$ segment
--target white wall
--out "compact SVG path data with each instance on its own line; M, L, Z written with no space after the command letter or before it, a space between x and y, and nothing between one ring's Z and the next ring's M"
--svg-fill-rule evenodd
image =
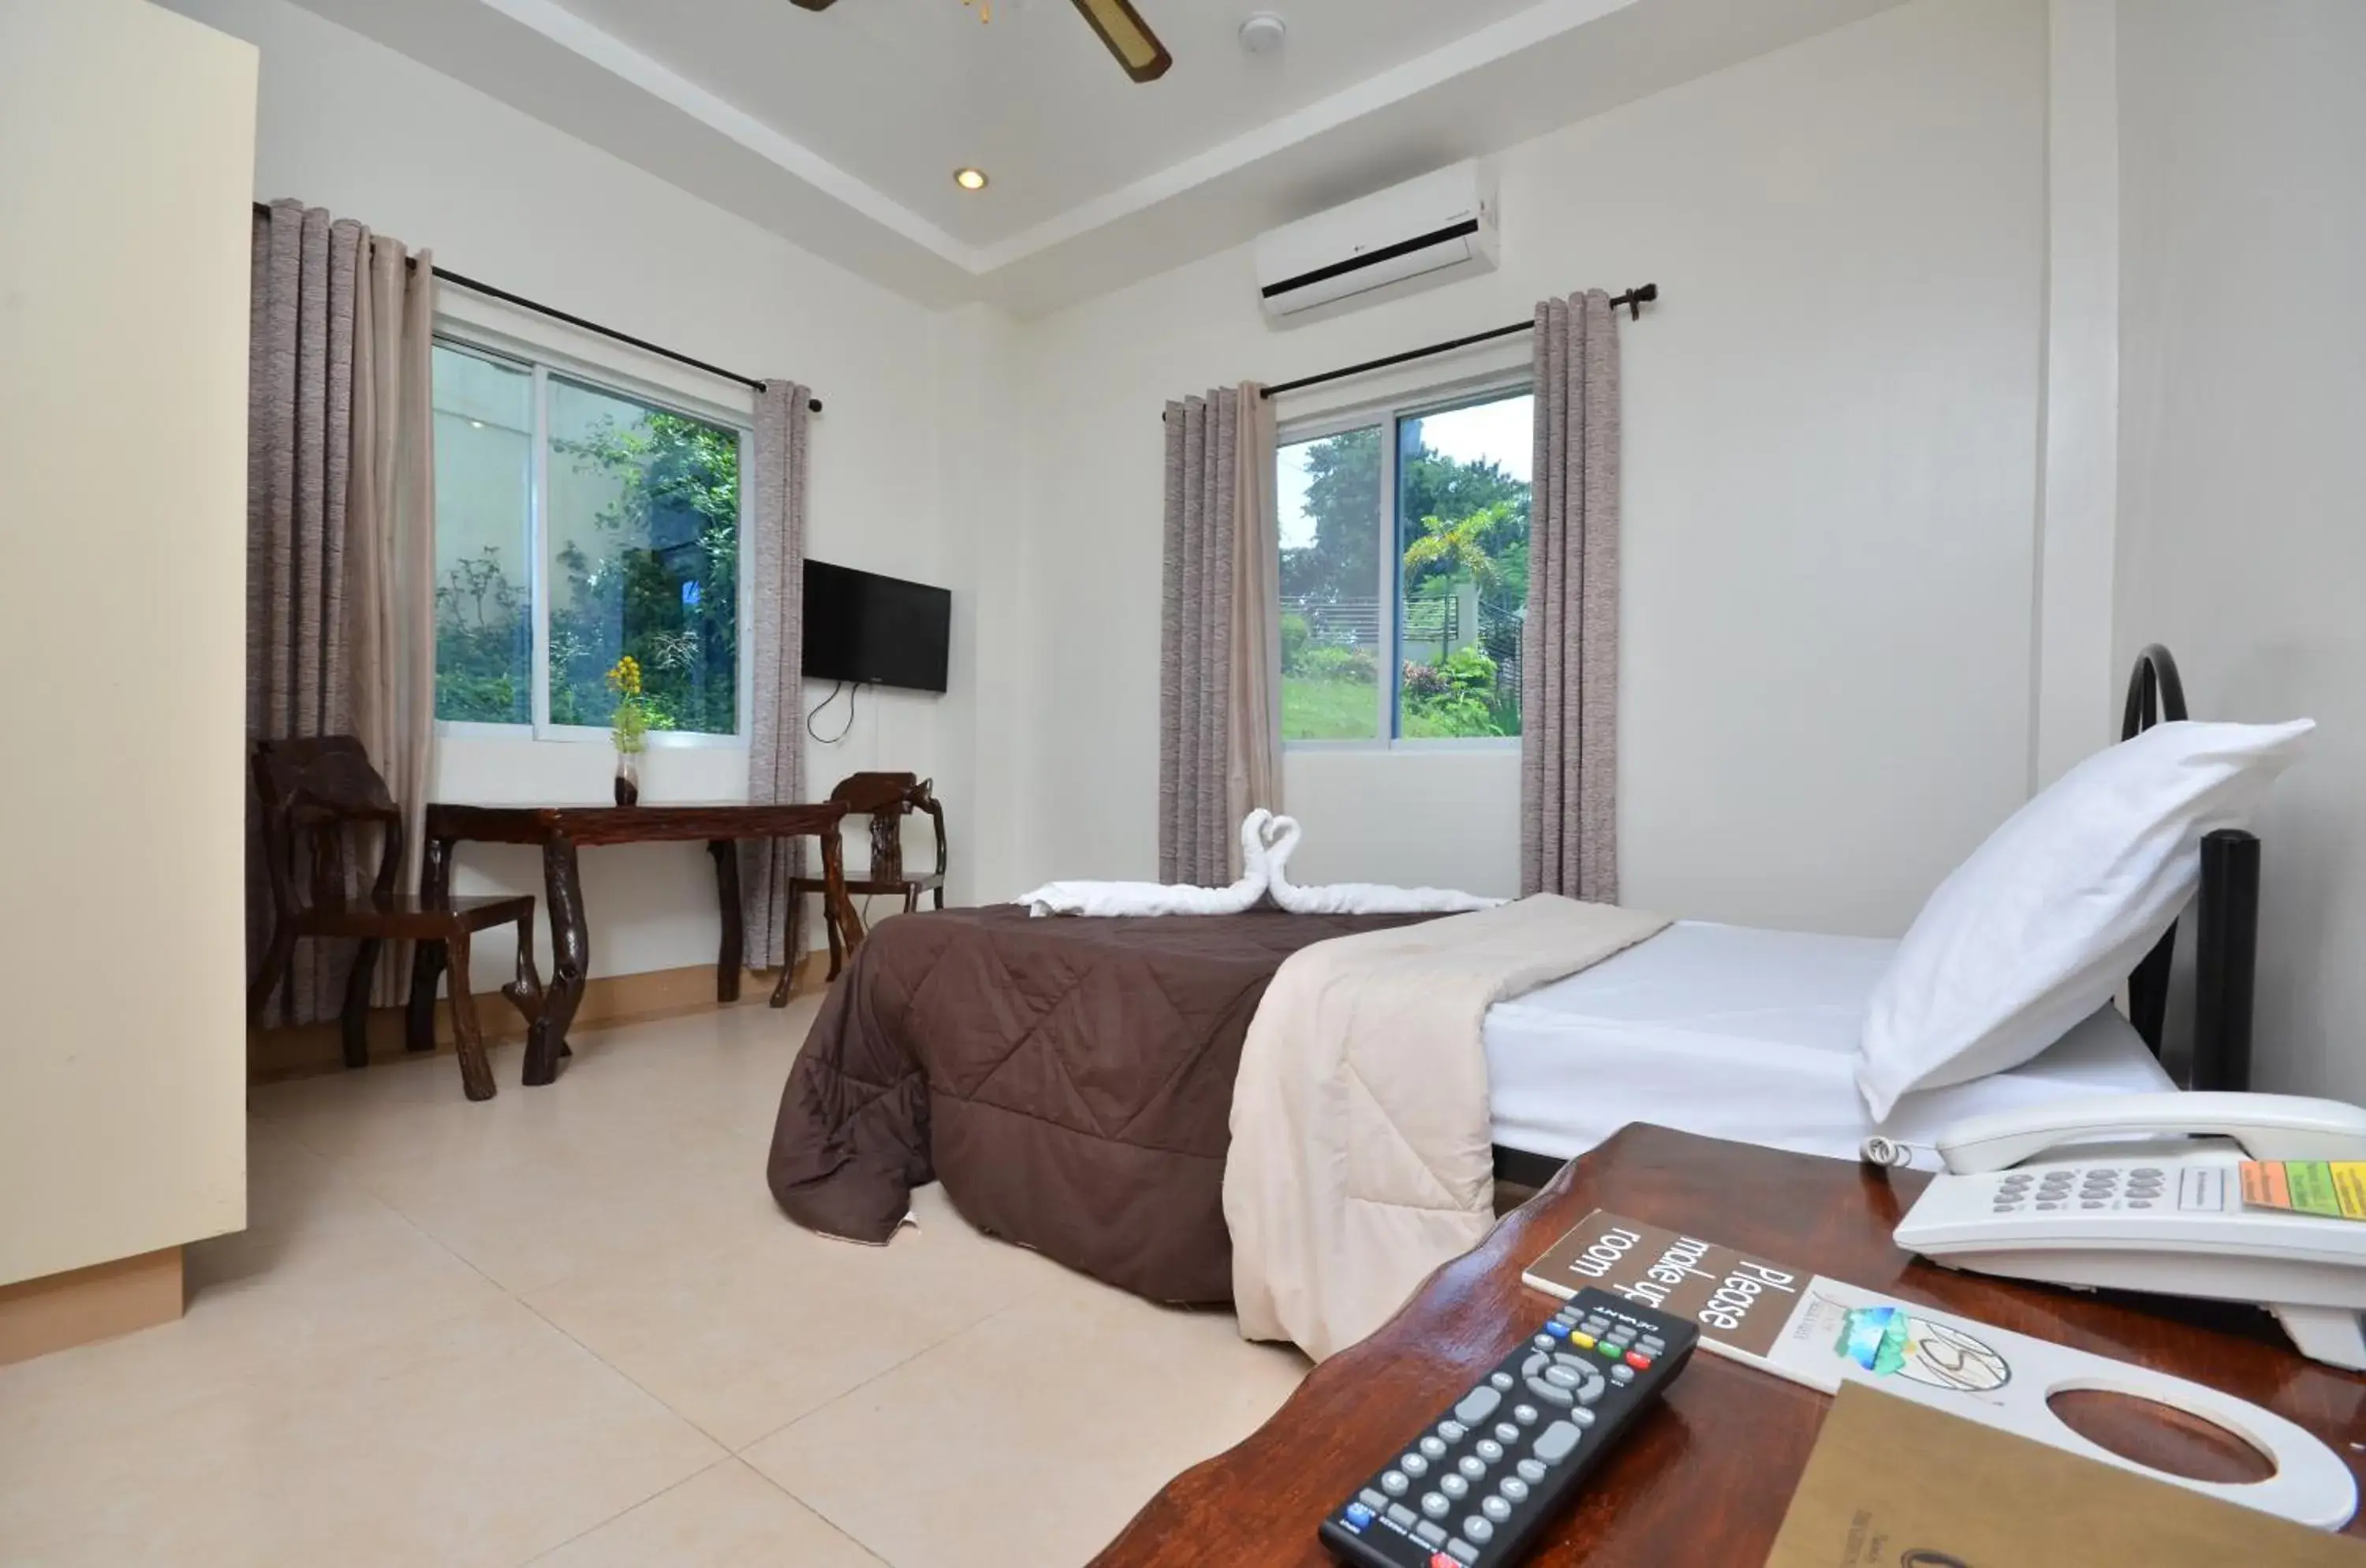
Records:
M790 377L811 384L828 405L812 427L809 553L842 564L943 583L958 559L938 527L934 325L927 310L415 62L280 0L169 0L173 6L261 46L263 80L254 192L265 200L290 195L425 248L452 268L749 375ZM713 962L717 936L711 865L700 845L660 845L588 851L583 864L595 976ZM434 792L445 801L599 800L608 796L614 759L604 744L444 739ZM963 699L865 692L855 728L841 746L808 748L807 780L817 795L845 773L872 767L952 772L963 763L969 724ZM643 774L645 800L744 799L743 750L655 750ZM727 399L735 389L523 316L508 316L511 330L610 359L618 369ZM534 854L472 845L460 852L459 890L542 890ZM486 982L507 972L510 951L489 937L478 953ZM487 308L447 286L445 308L486 316ZM834 734L842 705L820 727Z
M2146 0L2121 7L2123 391L2116 642L2124 657L2156 640L2177 654L2197 716L2265 720L2308 715L2321 724L2310 755L2281 781L2261 820L2265 874L2253 1079L2259 1089L2366 1099L2366 8L2349 0L2289 0L2235 7L2210 0Z
M1161 406L1167 398L1249 376L1274 381L1526 317L1544 295L1657 280L1664 302L1622 331L1626 373L1621 837L1627 901L1675 914L1894 934L1942 876L2023 797L2030 773L2045 221L2046 10L2037 0L1923 0L1515 148L1498 160L1505 228L1503 272L1282 333L1262 323L1245 248L1194 264L1031 326L1023 345L1031 393L1024 649L1014 674L1031 775L1020 883L1040 875L1148 875L1154 867ZM1286 767L1287 806L1306 823L1306 874L1515 890L1517 755L1293 752ZM1502 362L1476 355L1425 373L1441 377Z
M37 0L0 6L0 467L7 477L10 570L0 573L0 620L13 668L71 670L72 683L17 716L15 753L0 773L0 855L15 894L0 968L10 1017L0 1043L0 1284L47 1275L235 1230L244 1224L242 790L248 223L242 208L253 147L255 57L248 47L133 0Z

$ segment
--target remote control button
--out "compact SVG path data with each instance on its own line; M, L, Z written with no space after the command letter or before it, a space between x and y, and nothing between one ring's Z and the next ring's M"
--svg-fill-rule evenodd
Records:
M1491 1385L1500 1391L1507 1391L1511 1389L1515 1381L1511 1374L1502 1371L1498 1371L1491 1375L1489 1381Z
M1376 1490L1367 1488L1358 1494L1358 1502L1375 1515L1384 1513L1389 1506L1388 1499Z
M1487 1519L1499 1523L1508 1519L1511 1510L1510 1504L1501 1496L1492 1496L1483 1500L1481 1505L1482 1513Z
M1491 1464L1500 1461L1504 1456L1504 1451L1501 1443L1493 1438L1482 1438L1475 1447L1476 1457L1486 1463Z
M1415 1478L1425 1475L1428 1469L1428 1461L1422 1455L1416 1452L1408 1452L1400 1459L1398 1467L1404 1474Z
M1551 1362L1551 1358L1540 1353L1532 1355L1523 1363L1520 1375L1527 1379L1532 1379L1539 1375Z
M1412 1509L1401 1504L1391 1504L1388 1510L1388 1517L1402 1529L1409 1531L1415 1527L1418 1517Z
M1504 1478L1499 1486L1499 1492L1504 1498L1514 1504L1525 1501L1530 1494L1529 1484L1516 1476Z
M1450 1418L1440 1422L1436 1429L1436 1435L1449 1444L1459 1443L1467 1434L1468 1429L1459 1422Z
M1606 1385L1603 1378L1597 1375L1590 1380L1583 1387L1577 1391L1576 1401L1580 1405L1589 1405L1598 1401L1606 1390ZM1613 1369L1614 1371L1624 1369Z
M1442 1458L1448 1452L1448 1445L1435 1435L1426 1435L1419 1440L1418 1447L1421 1453L1430 1459L1434 1460Z
M1537 1349L1549 1353L1560 1348L1560 1341L1550 1335L1540 1333L1532 1339L1532 1346Z
M1520 1435L1518 1427L1510 1422L1500 1422L1493 1429L1495 1438L1504 1444L1518 1441Z
M1482 1517L1471 1517L1463 1521L1462 1533L1469 1540L1483 1545L1493 1538L1493 1527L1489 1519ZM1498 1501L1491 1498L1490 1502Z
M2042 1212L2059 1211L2065 1206L2061 1201L2040 1201L2035 1207Z
M1459 1501L1468 1495L1469 1483L1463 1475L1457 1473L1448 1473L1440 1477L1436 1483L1439 1492L1448 1498Z
M1442 1547L1448 1539L1447 1532L1441 1528L1434 1524L1425 1522L1415 1527L1415 1534L1419 1539L1435 1547Z
M1455 1564L1468 1565L1476 1563L1479 1554L1477 1549L1466 1541L1457 1539L1448 1541L1447 1551L1452 1555L1446 1564L1440 1564L1437 1559L1433 1556L1432 1568L1454 1568Z
M1566 1367L1557 1365L1547 1369L1543 1375L1546 1382L1566 1389L1573 1389L1581 1385L1584 1380L1581 1375Z
M1351 1528L1359 1532L1371 1524L1375 1517L1372 1511L1359 1502L1347 1504L1343 1512L1343 1517Z
M2139 1179L2158 1179L2164 1174L2158 1168L2135 1168L2131 1173L2133 1177Z
M1420 1501L1420 1510L1424 1515L1432 1519L1443 1517L1450 1511L1450 1506L1446 1497L1438 1493L1431 1492L1424 1495Z
M1539 1419L1539 1414L1534 1406L1524 1404L1515 1406L1513 1413L1515 1420L1523 1425L1532 1425Z
M1555 1340L1565 1338L1570 1331L1570 1325L1557 1319L1548 1322L1544 1326L1543 1335Z
M1457 1422L1473 1424L1481 1422L1492 1416L1501 1404L1501 1394L1493 1386L1483 1386L1472 1389L1454 1408L1453 1416Z
M2131 1199L2128 1206L2135 1209L2149 1209L2157 1206L2156 1201L2148 1197Z
M1622 1358L1623 1351L1617 1345L1606 1341L1596 1343L1595 1351L1606 1359L1614 1361Z
M1581 1427L1590 1427L1595 1421L1595 1413L1591 1409L1581 1406L1567 1413L1566 1419Z
M1639 1337L1636 1347L1648 1354L1655 1357L1664 1352L1666 1344L1660 1337L1650 1335Z
M1380 1489L1389 1496L1402 1496L1409 1490L1410 1481L1402 1471L1392 1469L1383 1472L1380 1479Z
M1577 1348L1591 1350L1594 1346L1596 1341L1594 1336L1581 1332L1572 1334L1569 1337L1569 1343Z
M1588 1317L1583 1326L1588 1334L1598 1337L1607 1331L1610 1325L1607 1319L1596 1314Z
M1630 1350L1625 1359L1625 1364L1638 1371L1648 1371L1652 1364L1651 1357L1639 1351Z
M1547 1472L1545 1464L1532 1458L1520 1460L1515 1467L1520 1479L1532 1485L1541 1483Z
M1630 1365L1624 1363L1609 1368L1609 1375L1612 1381L1622 1386L1631 1383L1635 1375L1634 1368ZM1648 1367L1649 1363L1647 1359L1643 1364Z
M1474 1455L1468 1455L1458 1461L1458 1468L1462 1475L1475 1481L1484 1478L1487 1467L1486 1462Z
M1549 1464L1555 1463L1567 1457L1577 1446L1581 1434L1579 1427L1568 1422L1556 1421L1546 1428L1537 1440L1534 1450L1535 1457Z
M1565 1410L1574 1403L1574 1396L1566 1389L1531 1379L1527 1385L1529 1391L1537 1397Z

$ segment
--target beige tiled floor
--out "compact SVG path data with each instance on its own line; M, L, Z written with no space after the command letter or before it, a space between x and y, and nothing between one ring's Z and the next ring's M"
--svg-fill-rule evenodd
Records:
M0 1565L595 1565L1027 1568L1084 1562L1169 1474L1243 1438L1286 1398L1304 1369L1295 1352L1240 1342L1228 1314L1161 1310L973 1232L935 1188L916 1195L920 1224L881 1250L821 1240L779 1216L760 1175L773 1108L813 1004L782 1014L759 1007L579 1036L576 1060L556 1087L522 1090L515 1047L496 1052L500 1098L471 1106L447 1057L258 1089L250 1122L251 1229L191 1249L189 1313L181 1323L0 1371ZM1025 1532L981 1529L1020 1491L1031 1495Z

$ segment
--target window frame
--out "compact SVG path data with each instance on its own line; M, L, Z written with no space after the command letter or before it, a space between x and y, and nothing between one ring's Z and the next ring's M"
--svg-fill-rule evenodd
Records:
M749 749L754 653L749 636L756 561L748 522L753 495L754 441L752 410L687 395L681 389L466 319L437 313L432 331L434 344L531 372L533 421L527 533L529 611L531 636L531 720L524 724L435 718L436 736L573 745L613 744L607 727L556 724L550 718L548 519L549 383L554 375L660 410L737 432L739 471L737 671L734 733L648 731L645 742L651 750Z
M1403 672L1396 629L1403 579L1398 470L1403 422L1535 393L1533 368L1522 367L1418 387L1399 393L1313 412L1278 426L1275 449L1376 426L1381 430L1379 488L1386 515L1374 521L1385 536L1377 557L1386 580L1376 584L1382 677L1377 683L1377 736L1369 739L1283 739L1284 751L1336 752L1500 752L1520 749L1522 736L1452 737L1403 737L1396 735L1401 712Z

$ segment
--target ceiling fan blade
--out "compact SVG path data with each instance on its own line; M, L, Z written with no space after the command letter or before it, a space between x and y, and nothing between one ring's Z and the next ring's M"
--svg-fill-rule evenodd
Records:
M1128 0L1073 0L1074 4L1135 83L1146 83L1163 76L1173 63L1171 56Z

